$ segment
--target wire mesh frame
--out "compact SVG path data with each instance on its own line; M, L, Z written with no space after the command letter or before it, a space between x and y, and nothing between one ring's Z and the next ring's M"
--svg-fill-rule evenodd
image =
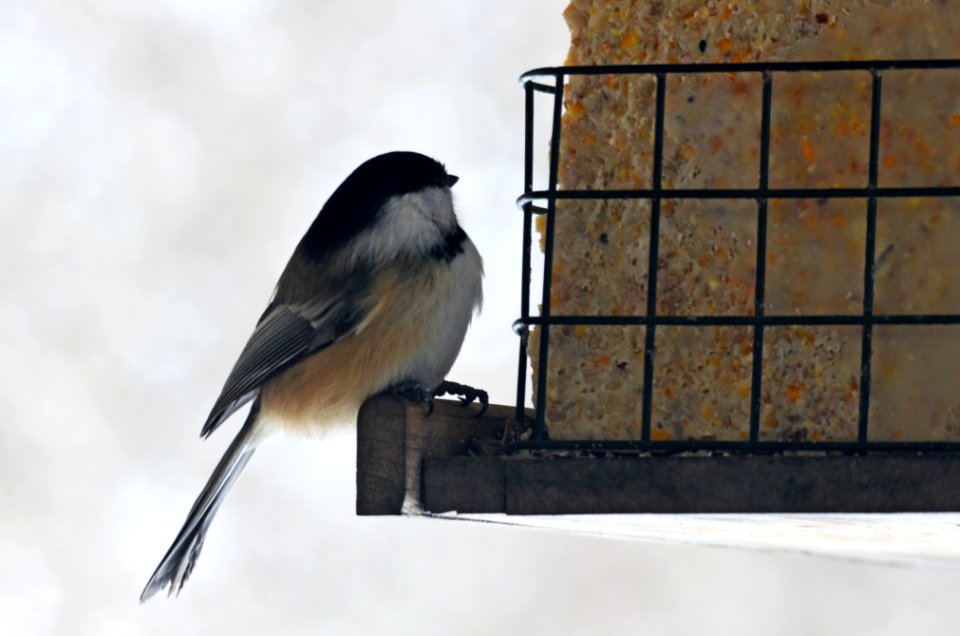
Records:
M513 449L633 450L670 453L707 450L750 453L801 450L827 450L860 453L871 451L960 451L960 442L881 442L868 440L873 326L878 325L931 325L960 324L960 314L878 315L873 312L877 198L960 196L960 185L941 187L878 187L878 172L883 70L960 69L960 60L893 60L849 62L790 62L725 64L625 65L538 68L520 76L525 95L524 194L516 201L523 212L521 315L514 326L520 338L516 406L517 420L524 418L529 327L538 326L539 351L533 439L512 444ZM867 200L862 314L856 315L766 316L764 302L768 199L858 198ZM868 186L860 188L772 188L768 187L773 74L833 71L864 71L871 76ZM663 199L740 199L757 201L757 237L754 308L753 316L660 316L656 312L660 206ZM860 325L862 330L857 441L843 442L766 441L759 438L764 328L775 325ZM687 440L655 441L650 440L656 329L658 325L753 326L753 344L748 441ZM754 73L762 76L761 137L757 188L728 189L665 189L661 188L666 85L668 75ZM651 202L646 315L633 316L591 315L552 315L551 294L556 204L557 200L645 199ZM641 437L640 441L549 440L545 419L549 350L550 325L645 325ZM646 75L655 78L655 113L651 188L624 190L558 190L558 176L561 124L565 78L584 75ZM547 191L533 191L534 92L553 95ZM543 257L543 281L540 316L530 316L532 241L532 215L546 215ZM541 78L553 78L553 85L535 81ZM545 200L546 207L534 204Z

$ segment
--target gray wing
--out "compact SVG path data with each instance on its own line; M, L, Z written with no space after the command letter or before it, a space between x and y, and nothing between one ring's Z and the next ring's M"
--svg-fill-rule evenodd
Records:
M207 437L229 416L253 398L264 382L312 354L353 332L371 312L361 296L344 290L333 296L295 304L274 302L268 307L239 357L203 427L201 437Z

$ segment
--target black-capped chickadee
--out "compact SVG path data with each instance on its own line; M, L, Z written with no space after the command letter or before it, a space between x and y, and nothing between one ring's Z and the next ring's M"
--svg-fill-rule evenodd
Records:
M443 381L459 351L469 323L481 304L482 258L456 219L450 189L458 181L438 161L414 152L391 152L362 163L332 194L296 248L278 282L272 299L235 365L201 432L205 439L230 415L253 399L249 415L194 504L180 532L143 590L141 602L169 584L169 593L179 592L194 567L206 532L221 502L253 453L258 442L275 429L317 430L353 417L366 398L390 388L426 400L443 391L465 393L467 401L479 396L485 403L486 393Z

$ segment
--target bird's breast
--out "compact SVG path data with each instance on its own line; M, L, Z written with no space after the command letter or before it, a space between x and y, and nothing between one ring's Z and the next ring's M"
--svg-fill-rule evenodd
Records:
M397 383L413 380L431 389L442 381L454 362L475 308L480 303L482 266L475 248L469 241L464 253L449 263L430 261L413 264L399 262L377 272L372 289L372 309L357 331L310 356L268 382L261 392L261 414L266 421L283 427L304 431L322 430L334 424L353 421L363 400Z

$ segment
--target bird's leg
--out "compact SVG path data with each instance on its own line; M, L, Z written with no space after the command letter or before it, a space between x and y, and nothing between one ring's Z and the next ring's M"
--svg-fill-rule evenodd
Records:
M435 393L426 389L420 384L414 381L406 381L397 384L389 388L388 391L414 402L422 402L427 404L427 411L426 416L429 417L432 413L434 409L434 399Z
M489 397L486 391L455 382L443 381L433 392L433 397L438 397L448 394L455 395L460 398L461 406L465 408L475 401L478 401L481 407L475 416L480 417L485 413L489 404Z

